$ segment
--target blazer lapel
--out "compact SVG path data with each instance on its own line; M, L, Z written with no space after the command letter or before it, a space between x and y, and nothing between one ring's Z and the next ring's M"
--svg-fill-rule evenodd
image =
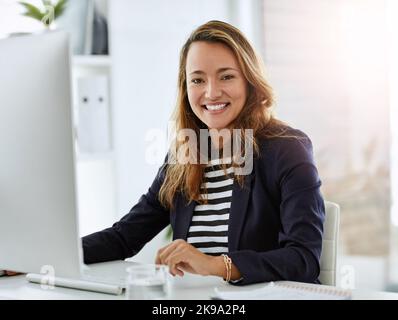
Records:
M228 245L229 253L238 250L239 241L241 233L244 223L247 211L247 207L249 200L252 186L251 182L253 177L253 172L252 174L245 176L243 189L236 180L234 183L232 195L232 199L230 211L228 231Z
M189 228L192 219L194 208L197 202L193 201L189 204L181 198L183 196L179 196L174 214L176 214L176 219L175 226L173 232L173 239L182 239L186 240Z

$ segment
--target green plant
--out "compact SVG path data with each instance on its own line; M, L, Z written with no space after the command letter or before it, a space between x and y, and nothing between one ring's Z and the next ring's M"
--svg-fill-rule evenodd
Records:
M42 0L43 5L44 9L35 6L27 2L21 1L18 3L24 7L26 11L23 14L23 15L34 19L42 22L46 28L50 28L51 23L58 17L61 16L65 9L66 8L67 0L59 0L54 3L50 0Z

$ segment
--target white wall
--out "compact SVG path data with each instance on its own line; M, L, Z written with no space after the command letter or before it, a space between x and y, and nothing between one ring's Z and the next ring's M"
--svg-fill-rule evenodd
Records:
M145 134L154 127L166 131L167 124L175 101L179 51L184 42L194 28L207 21L213 19L229 21L229 2L225 0L220 1L208 0L197 1L193 0L183 0L163 1L151 0L141 1L119 0L110 2L110 30L111 52L113 56L113 113L113 133L115 145L116 161L116 179L117 209L120 217L129 211L143 193L147 191L160 165L148 164L145 160L145 152L150 143L145 142ZM160 234L152 243L148 244L135 259L152 263L157 249L164 244L164 235Z

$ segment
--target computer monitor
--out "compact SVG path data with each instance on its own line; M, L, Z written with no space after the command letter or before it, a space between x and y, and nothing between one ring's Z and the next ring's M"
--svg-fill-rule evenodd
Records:
M40 34L24 35L0 40L0 269L40 273L42 269L52 267L58 276L73 277L79 275L82 250L78 229L77 205L75 187L74 150L71 99L70 54L68 34L60 31L53 31Z

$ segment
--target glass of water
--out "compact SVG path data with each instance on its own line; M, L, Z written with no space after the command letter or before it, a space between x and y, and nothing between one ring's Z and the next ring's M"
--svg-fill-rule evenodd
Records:
M151 264L140 264L127 268L128 276L126 286L126 299L133 300L144 300L167 299L170 289L169 273L168 266Z

